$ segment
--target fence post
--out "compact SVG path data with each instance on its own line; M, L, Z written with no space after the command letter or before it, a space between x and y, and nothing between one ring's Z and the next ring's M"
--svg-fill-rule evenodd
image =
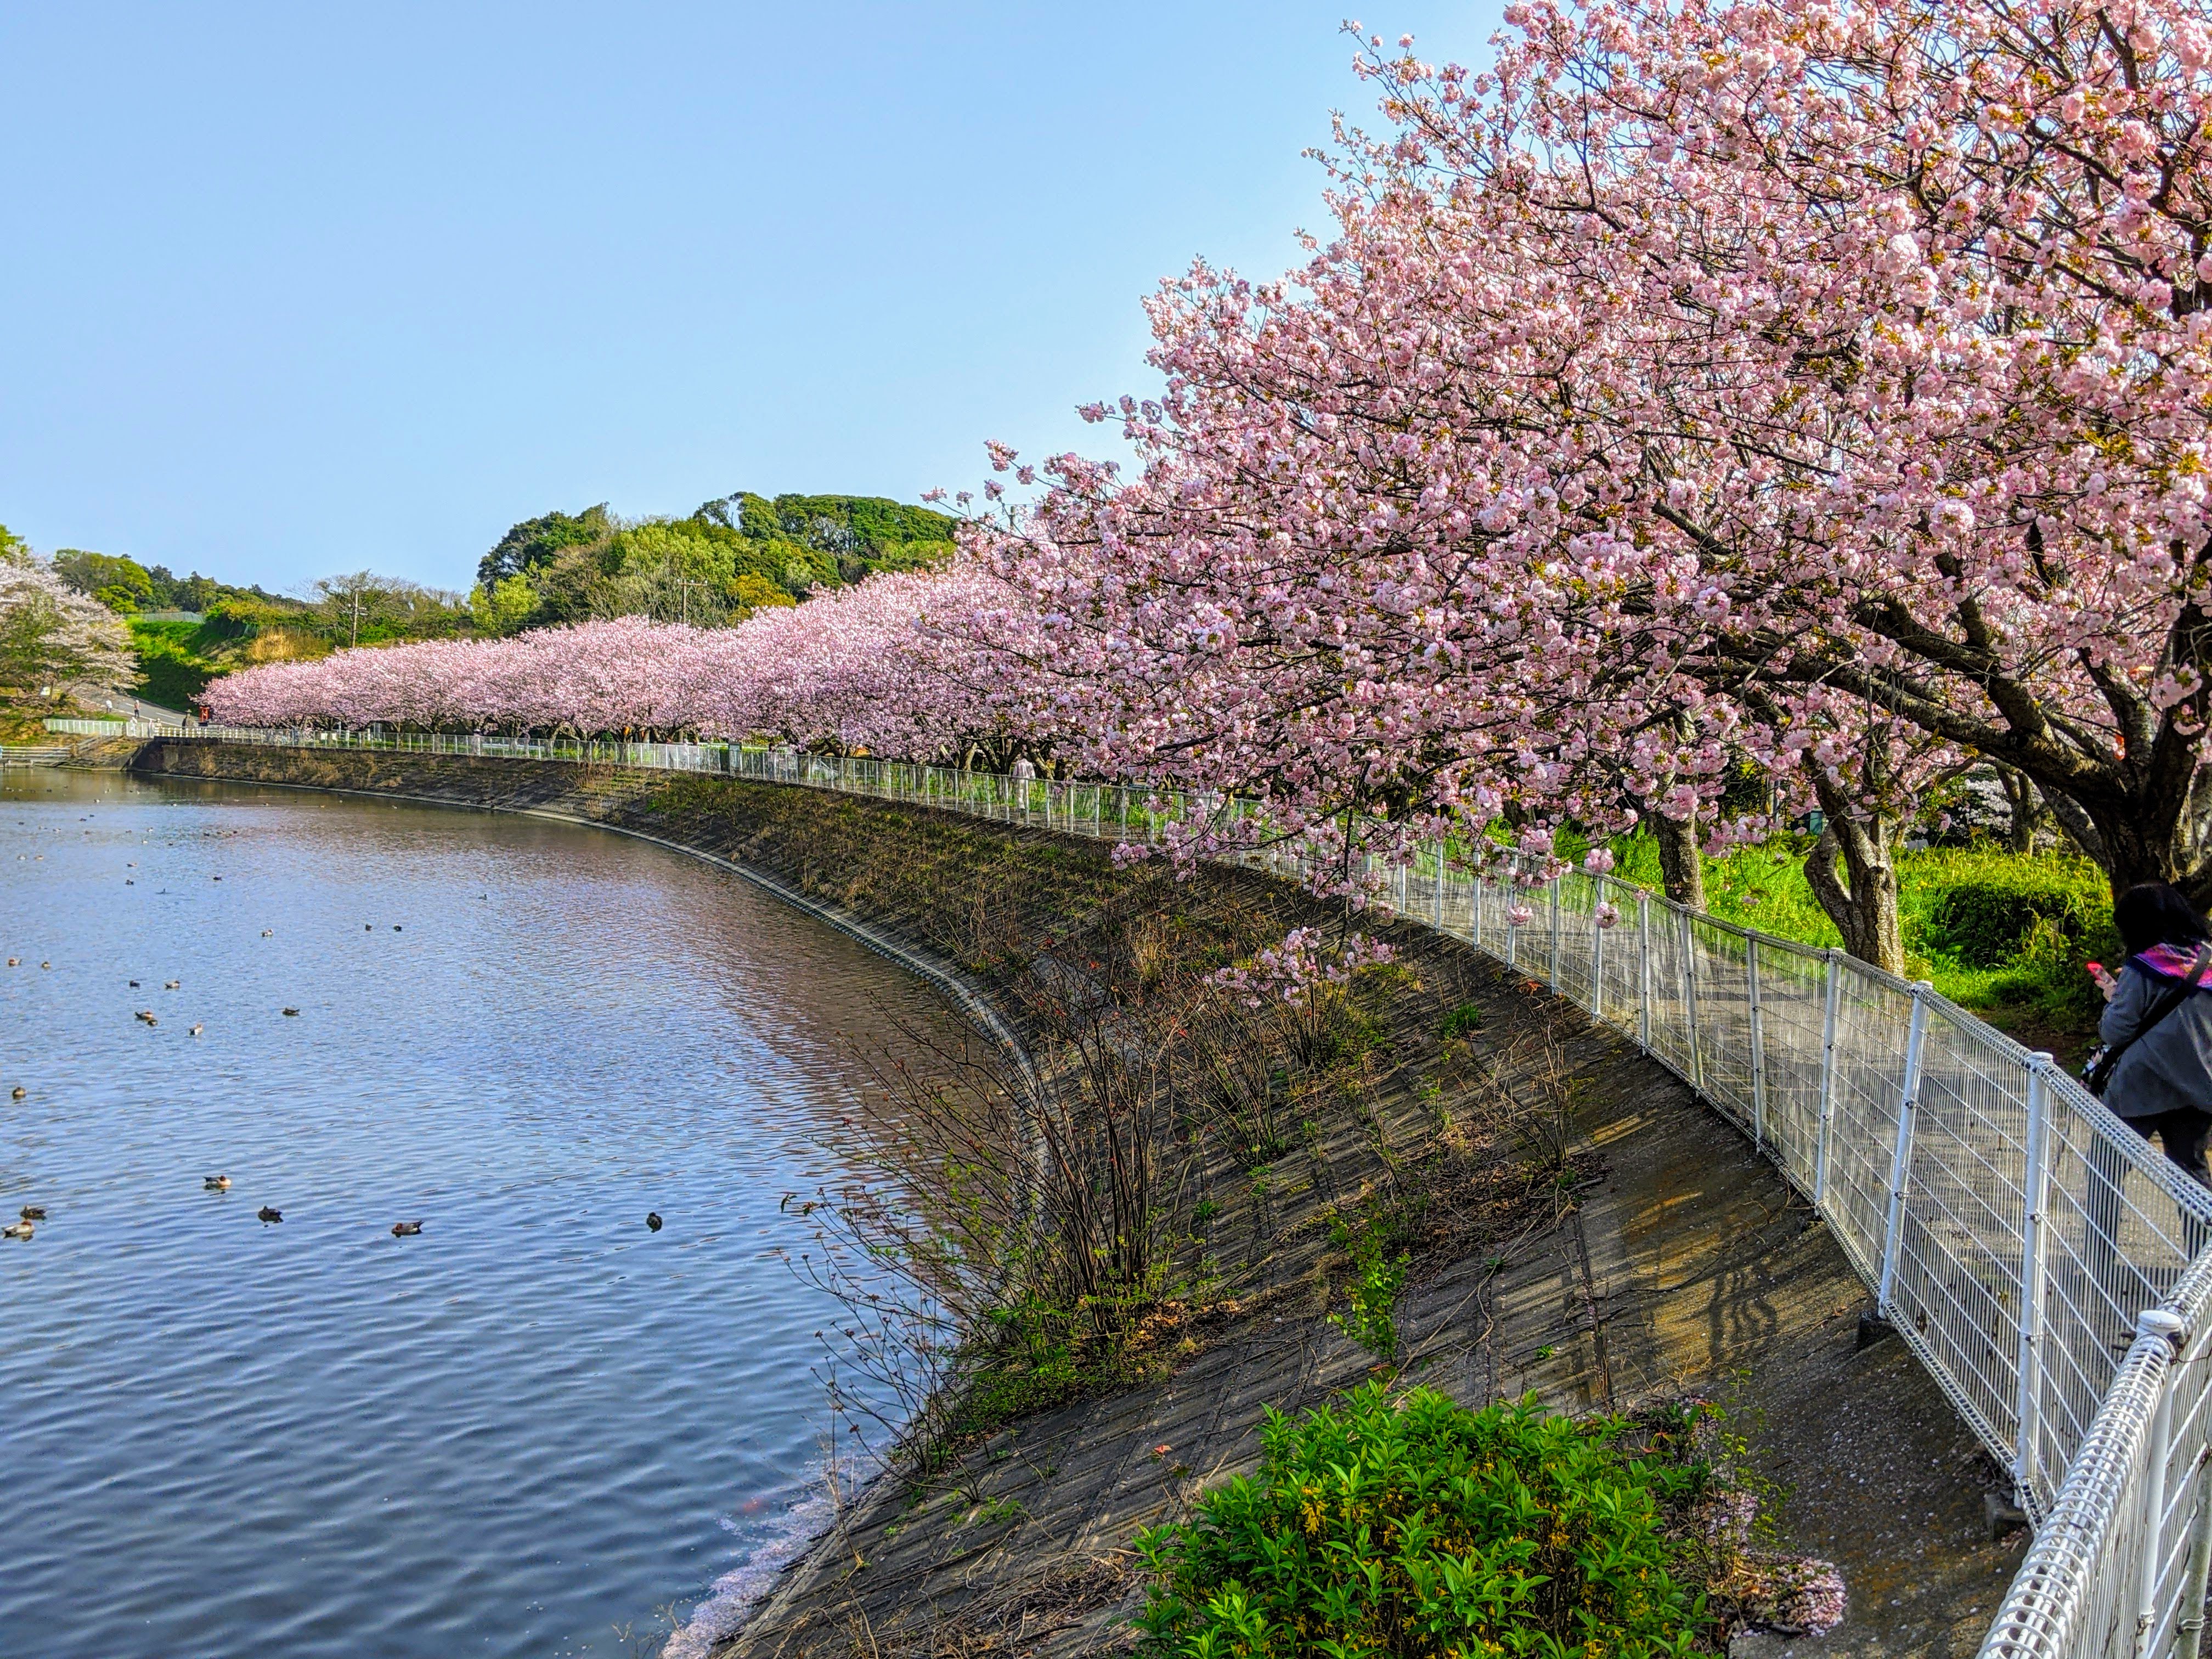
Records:
M1832 946L1826 953L1826 959L1821 1079L1816 1133L1814 1200L1816 1210L1824 1203L1833 1109L1836 1073L1836 1048L1840 994L1839 952Z
M1605 902L1605 878L1601 874L1593 879L1594 899L1591 917L1593 929L1590 975L1590 1008L1594 1018L1601 1023L1604 1018L1603 988L1604 942L1607 930L1600 922L1599 913Z
M1754 1146L1763 1151L1765 1143L1766 1081L1764 1047L1763 1017L1758 963L1758 939L1747 938L1747 984L1753 1097Z
M1550 893L1550 939L1547 986L1554 994L1558 993L1559 980L1559 956L1561 939L1561 911L1559 889L1560 878L1555 878L1548 884Z
M2157 1610L2158 1565L2161 1552L2166 1474L2171 1446L2173 1386L2177 1371L2178 1339L2185 1326L2180 1316L2163 1308L2144 1310L2137 1318L2136 1338L2155 1337L2165 1342L2169 1360L2159 1380L2159 1394L2148 1451L2142 1503L2142 1539L2132 1653L2142 1659Z
M1924 981L1912 987L1912 1007L1891 1171L1882 1259L1877 1295L1877 1314L1885 1320L1892 1317L1895 1273L1901 1247L1901 1234L1926 1022L1925 994L1931 987Z
M1445 877L1445 840L1441 835L1434 842L1435 873L1432 889L1432 915L1434 930L1441 934L1445 932L1444 880Z
M2044 1212L2048 1195L2048 1070L2052 1058L2047 1051L2030 1054L2027 1094L2026 1160L2016 1423L2014 1476L2017 1503L2031 1512L2040 1433L2041 1401L2041 1350L2046 1267L2046 1245Z
M1638 951L1638 1036L1639 1046L1648 1053L1650 1048L1650 894L1639 889L1637 896Z
M2197 1659L2205 1616L2207 1576L2212 1576L2212 1492L2200 1492L2197 1516L2180 1603L2181 1616L2179 1620L2172 1659Z
M1691 1080L1697 1091L1705 1093L1698 1017L1695 939L1692 914L1686 908L1677 909L1680 959L1680 988L1684 1007L1684 1023L1689 1048Z

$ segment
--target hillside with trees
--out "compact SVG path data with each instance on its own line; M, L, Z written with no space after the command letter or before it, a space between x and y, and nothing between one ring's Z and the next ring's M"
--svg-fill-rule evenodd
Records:
M815 592L850 585L878 572L933 568L951 558L955 521L945 514L882 498L787 495L769 498L742 491L704 503L687 519L621 520L601 503L573 514L557 511L515 524L481 562L469 605L477 633L501 635L538 626L633 616L708 626L726 625L765 608L796 604Z

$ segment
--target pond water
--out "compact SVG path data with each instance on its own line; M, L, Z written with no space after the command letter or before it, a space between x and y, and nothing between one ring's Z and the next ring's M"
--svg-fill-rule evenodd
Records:
M836 1172L829 1145L877 1092L870 1060L957 1021L920 981L725 872L631 838L539 821L291 792L17 769L0 780L0 1220L44 1206L31 1240L0 1239L0 1481L10 1510L0 1591L0 1653L57 1659L629 1655L702 1649L711 1630L821 1510L823 1393L811 1375L836 1311L775 1254L805 1241L779 1201Z

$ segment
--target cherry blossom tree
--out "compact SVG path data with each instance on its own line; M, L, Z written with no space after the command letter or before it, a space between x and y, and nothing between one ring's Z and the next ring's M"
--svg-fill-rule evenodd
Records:
M1608 635L1723 694L1755 703L1777 732L1850 703L2029 776L2118 884L2155 876L2212 892L2212 802L2205 789L2204 308L2211 220L2202 131L2212 45L2200 7L2167 3L2084 10L2057 4L1660 6L1638 3L1577 9L1529 4L1508 13L1522 33L1486 78L1370 48L1363 68L1383 85L1394 134L1349 146L1364 184L1516 230L1514 257L1577 293L1590 376L1561 375L1550 407L1584 432L1598 474L1627 499L1610 515L1635 546ZM1596 485L1588 465L1552 481Z
M25 695L81 684L105 690L129 684L137 675L127 630L107 608L68 586L45 562L18 549L0 550L0 685Z
M1430 810L1687 823L1744 761L1828 806L1850 878L1822 885L1854 946L1898 966L1888 842L1927 781L1979 754L2030 776L2118 882L2161 875L2212 890L2203 771L2203 21L2179 6L2078 15L2059 6L1672 5L1515 6L1496 70L1479 76L1366 42L1360 68L1383 88L1389 132L1340 135L1333 238L1291 282L1255 285L1200 265L1153 302L1164 397L1121 411L1145 468L1132 482L1063 458L1035 513L985 538L1002 576L1028 584L1048 623L1036 671L1081 686L1102 764L1195 766L1315 807L1402 792Z

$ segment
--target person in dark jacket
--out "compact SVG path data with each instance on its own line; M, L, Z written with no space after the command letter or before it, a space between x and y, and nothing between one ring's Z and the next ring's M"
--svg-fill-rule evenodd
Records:
M2100 975L2108 1001L2100 1022L2100 1036L2112 1048L2127 1044L2105 1087L2104 1100L2113 1113L2147 1139L2155 1134L2167 1158L2203 1185L2212 1186L2205 1151L2208 1133L2212 1133L2212 930L2184 895L2166 883L2147 883L2130 887L2115 902L2113 920L2129 953L2118 975ZM2164 1018L2145 1030L2146 1018L2201 966L2197 985Z

